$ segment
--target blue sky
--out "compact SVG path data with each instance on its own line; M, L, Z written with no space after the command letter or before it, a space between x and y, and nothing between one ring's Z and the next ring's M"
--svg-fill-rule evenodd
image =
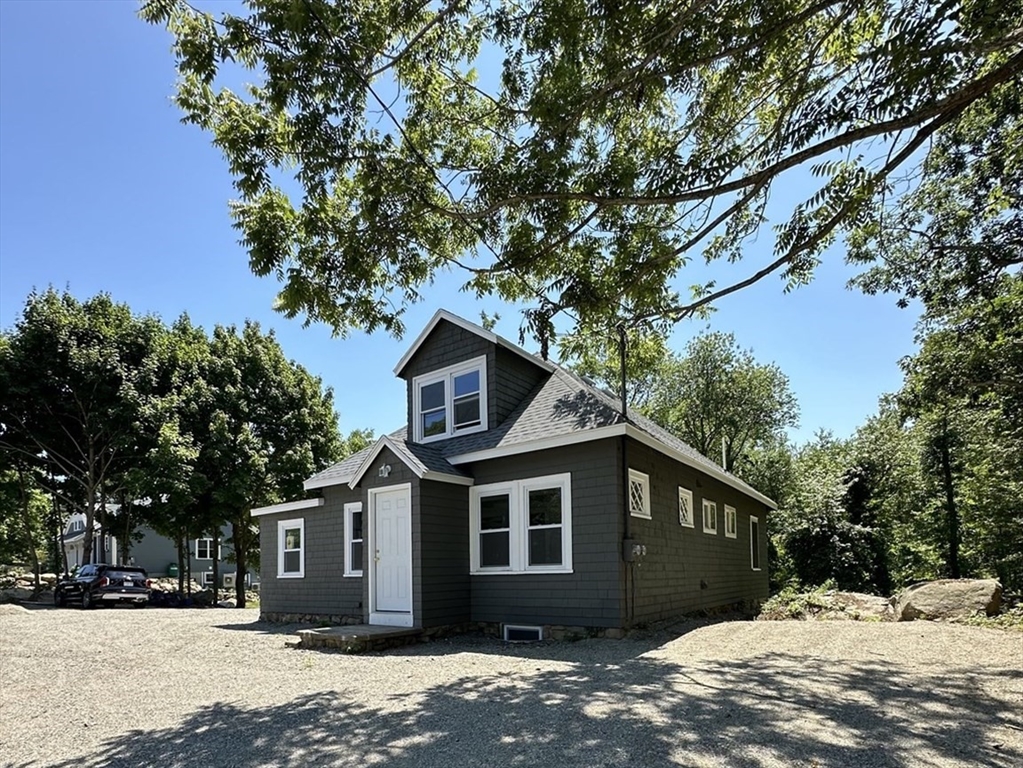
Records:
M457 275L443 278L406 314L407 336L400 341L381 333L335 339L326 328L287 320L271 310L278 283L252 275L227 211L233 192L225 162L198 128L183 125L171 99L175 75L168 33L137 20L134 1L0 0L0 328L11 327L32 288L67 288L81 299L105 290L138 312L156 313L169 322L185 311L201 325L240 324L248 317L275 331L286 354L333 386L342 429L369 427L380 433L402 426L404 391L391 369L420 329L440 307L477 321L481 310L501 313L497 332L517 341L520 310L457 292ZM709 327L730 332L762 362L776 362L789 377L802 411L801 426L790 434L800 442L822 427L846 437L876 409L877 397L900 387L899 358L912 353L915 311L896 309L894 297L868 297L844 287L852 271L837 252L824 262L811 285L783 295L781 281L771 278L721 301ZM695 321L680 324L672 337L676 350L708 323ZM755 244L748 256L751 272L759 262ZM683 286L697 281L682 275Z

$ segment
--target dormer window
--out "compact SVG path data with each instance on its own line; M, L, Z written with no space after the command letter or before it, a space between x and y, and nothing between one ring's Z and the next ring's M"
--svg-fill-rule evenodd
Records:
M416 441L426 442L456 435L486 430L486 357L482 356L473 360L416 377L413 381Z

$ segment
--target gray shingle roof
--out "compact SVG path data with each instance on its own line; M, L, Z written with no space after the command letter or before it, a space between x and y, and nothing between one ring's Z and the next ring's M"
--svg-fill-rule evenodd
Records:
M447 458L479 451L527 444L532 442L625 423L618 399L561 367L547 363L545 369L553 372L529 393L501 425L488 431L456 437L424 445L411 442L404 427L388 435L397 447L403 461L419 469L468 477L465 472L448 462ZM687 459L687 463L725 480L734 487L761 499L765 497L739 478L733 475L651 420L631 410L627 420L632 426ZM310 478L307 487L348 483L372 447L354 455Z

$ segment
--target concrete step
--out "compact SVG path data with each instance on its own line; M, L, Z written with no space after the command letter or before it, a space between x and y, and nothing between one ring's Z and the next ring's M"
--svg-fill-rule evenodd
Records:
M299 640L297 647L305 649L333 650L348 653L360 653L383 650L394 647L417 643L422 633L422 629L371 625L348 625L317 628L298 631Z

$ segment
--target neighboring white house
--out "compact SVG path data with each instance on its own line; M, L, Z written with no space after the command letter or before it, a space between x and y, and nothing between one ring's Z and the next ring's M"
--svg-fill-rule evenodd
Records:
M67 561L68 570L72 570L84 563L86 518L85 513L73 513L70 518L64 532L63 546ZM118 543L113 536L100 536L101 529L99 523L94 521L94 534L92 544L92 551L91 562L103 562L118 563Z

